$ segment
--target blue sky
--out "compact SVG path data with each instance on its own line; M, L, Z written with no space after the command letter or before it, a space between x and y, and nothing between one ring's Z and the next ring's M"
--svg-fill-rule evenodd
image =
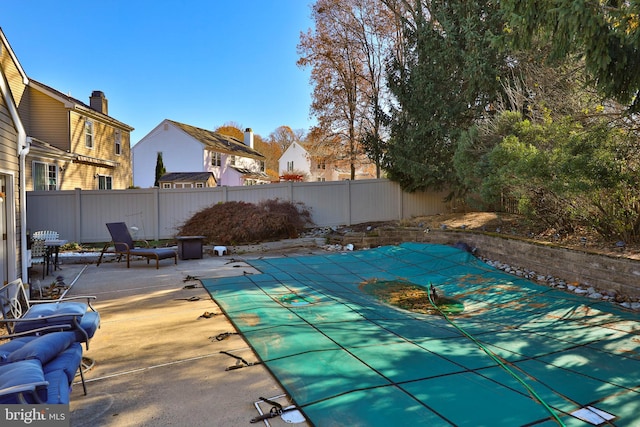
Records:
M283 125L306 130L316 122L308 116L312 89L309 83L310 70L297 67L299 35L311 27L309 0L163 0L96 0L23 0L3 3L0 14L0 25L27 75L88 104L92 90L103 90L109 102L109 115L135 128L131 136L132 146L166 118L211 130L230 121L252 130L265 138L278 127Z

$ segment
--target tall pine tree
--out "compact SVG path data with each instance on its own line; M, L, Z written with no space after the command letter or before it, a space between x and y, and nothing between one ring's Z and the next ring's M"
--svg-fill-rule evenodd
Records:
M391 135L385 159L385 168L390 179L397 181L407 191L450 188L455 185L456 177L453 165L453 157L459 135L477 119L487 113L488 107L498 96L500 89L500 76L506 74L506 62L494 41L501 33L503 25L497 0L482 0L471 2L464 0L424 2L417 0L409 13L403 12L404 50L397 55L390 66L388 79L389 87L397 102L396 107L391 112Z
M159 186L159 181L162 176L166 173L166 170L163 163L162 153L158 151L157 156L157 160L155 170L155 177L154 186L157 187Z

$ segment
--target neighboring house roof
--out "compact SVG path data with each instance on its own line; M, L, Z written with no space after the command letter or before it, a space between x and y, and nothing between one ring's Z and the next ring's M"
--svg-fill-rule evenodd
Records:
M29 81L30 86L37 90L39 90L58 100L64 104L66 108L74 109L83 111L85 114L96 115L106 122L110 123L112 125L132 132L134 128L126 124L115 119L108 115L94 109L88 105L81 101L63 93L49 86L35 80L31 79Z
M237 171L245 178L255 179L260 180L269 181L272 179L266 173L262 172L251 171L251 170L245 168L241 168L236 166L231 166L229 167Z
M266 158L257 151L235 138L215 132L167 119L167 121L178 127L191 136L202 143L208 148L213 151L261 160Z
M158 181L165 182L204 182L212 177L216 178L215 177L212 172L170 172L172 173L167 173L162 176Z

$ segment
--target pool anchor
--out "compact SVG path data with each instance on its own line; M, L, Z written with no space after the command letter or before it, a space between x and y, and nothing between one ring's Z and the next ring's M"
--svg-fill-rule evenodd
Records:
M304 421L304 418L295 405L284 407L279 403L275 401L262 397L259 397L260 400L273 406L271 407L269 412L253 418L249 423L255 423L279 416L281 416L285 422L293 422L298 423Z

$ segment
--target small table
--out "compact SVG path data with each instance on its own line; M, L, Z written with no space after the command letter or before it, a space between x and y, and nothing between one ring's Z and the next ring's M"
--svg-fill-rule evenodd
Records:
M54 272L58 267L58 262L59 250L61 246L67 244L69 240L56 239L58 240L45 240L45 244L47 251L45 263L46 263L45 271L49 272L49 265L53 256L54 260L53 258Z
M178 243L178 255L181 260L190 259L202 259L203 255L203 241L207 236L177 236L176 239Z

